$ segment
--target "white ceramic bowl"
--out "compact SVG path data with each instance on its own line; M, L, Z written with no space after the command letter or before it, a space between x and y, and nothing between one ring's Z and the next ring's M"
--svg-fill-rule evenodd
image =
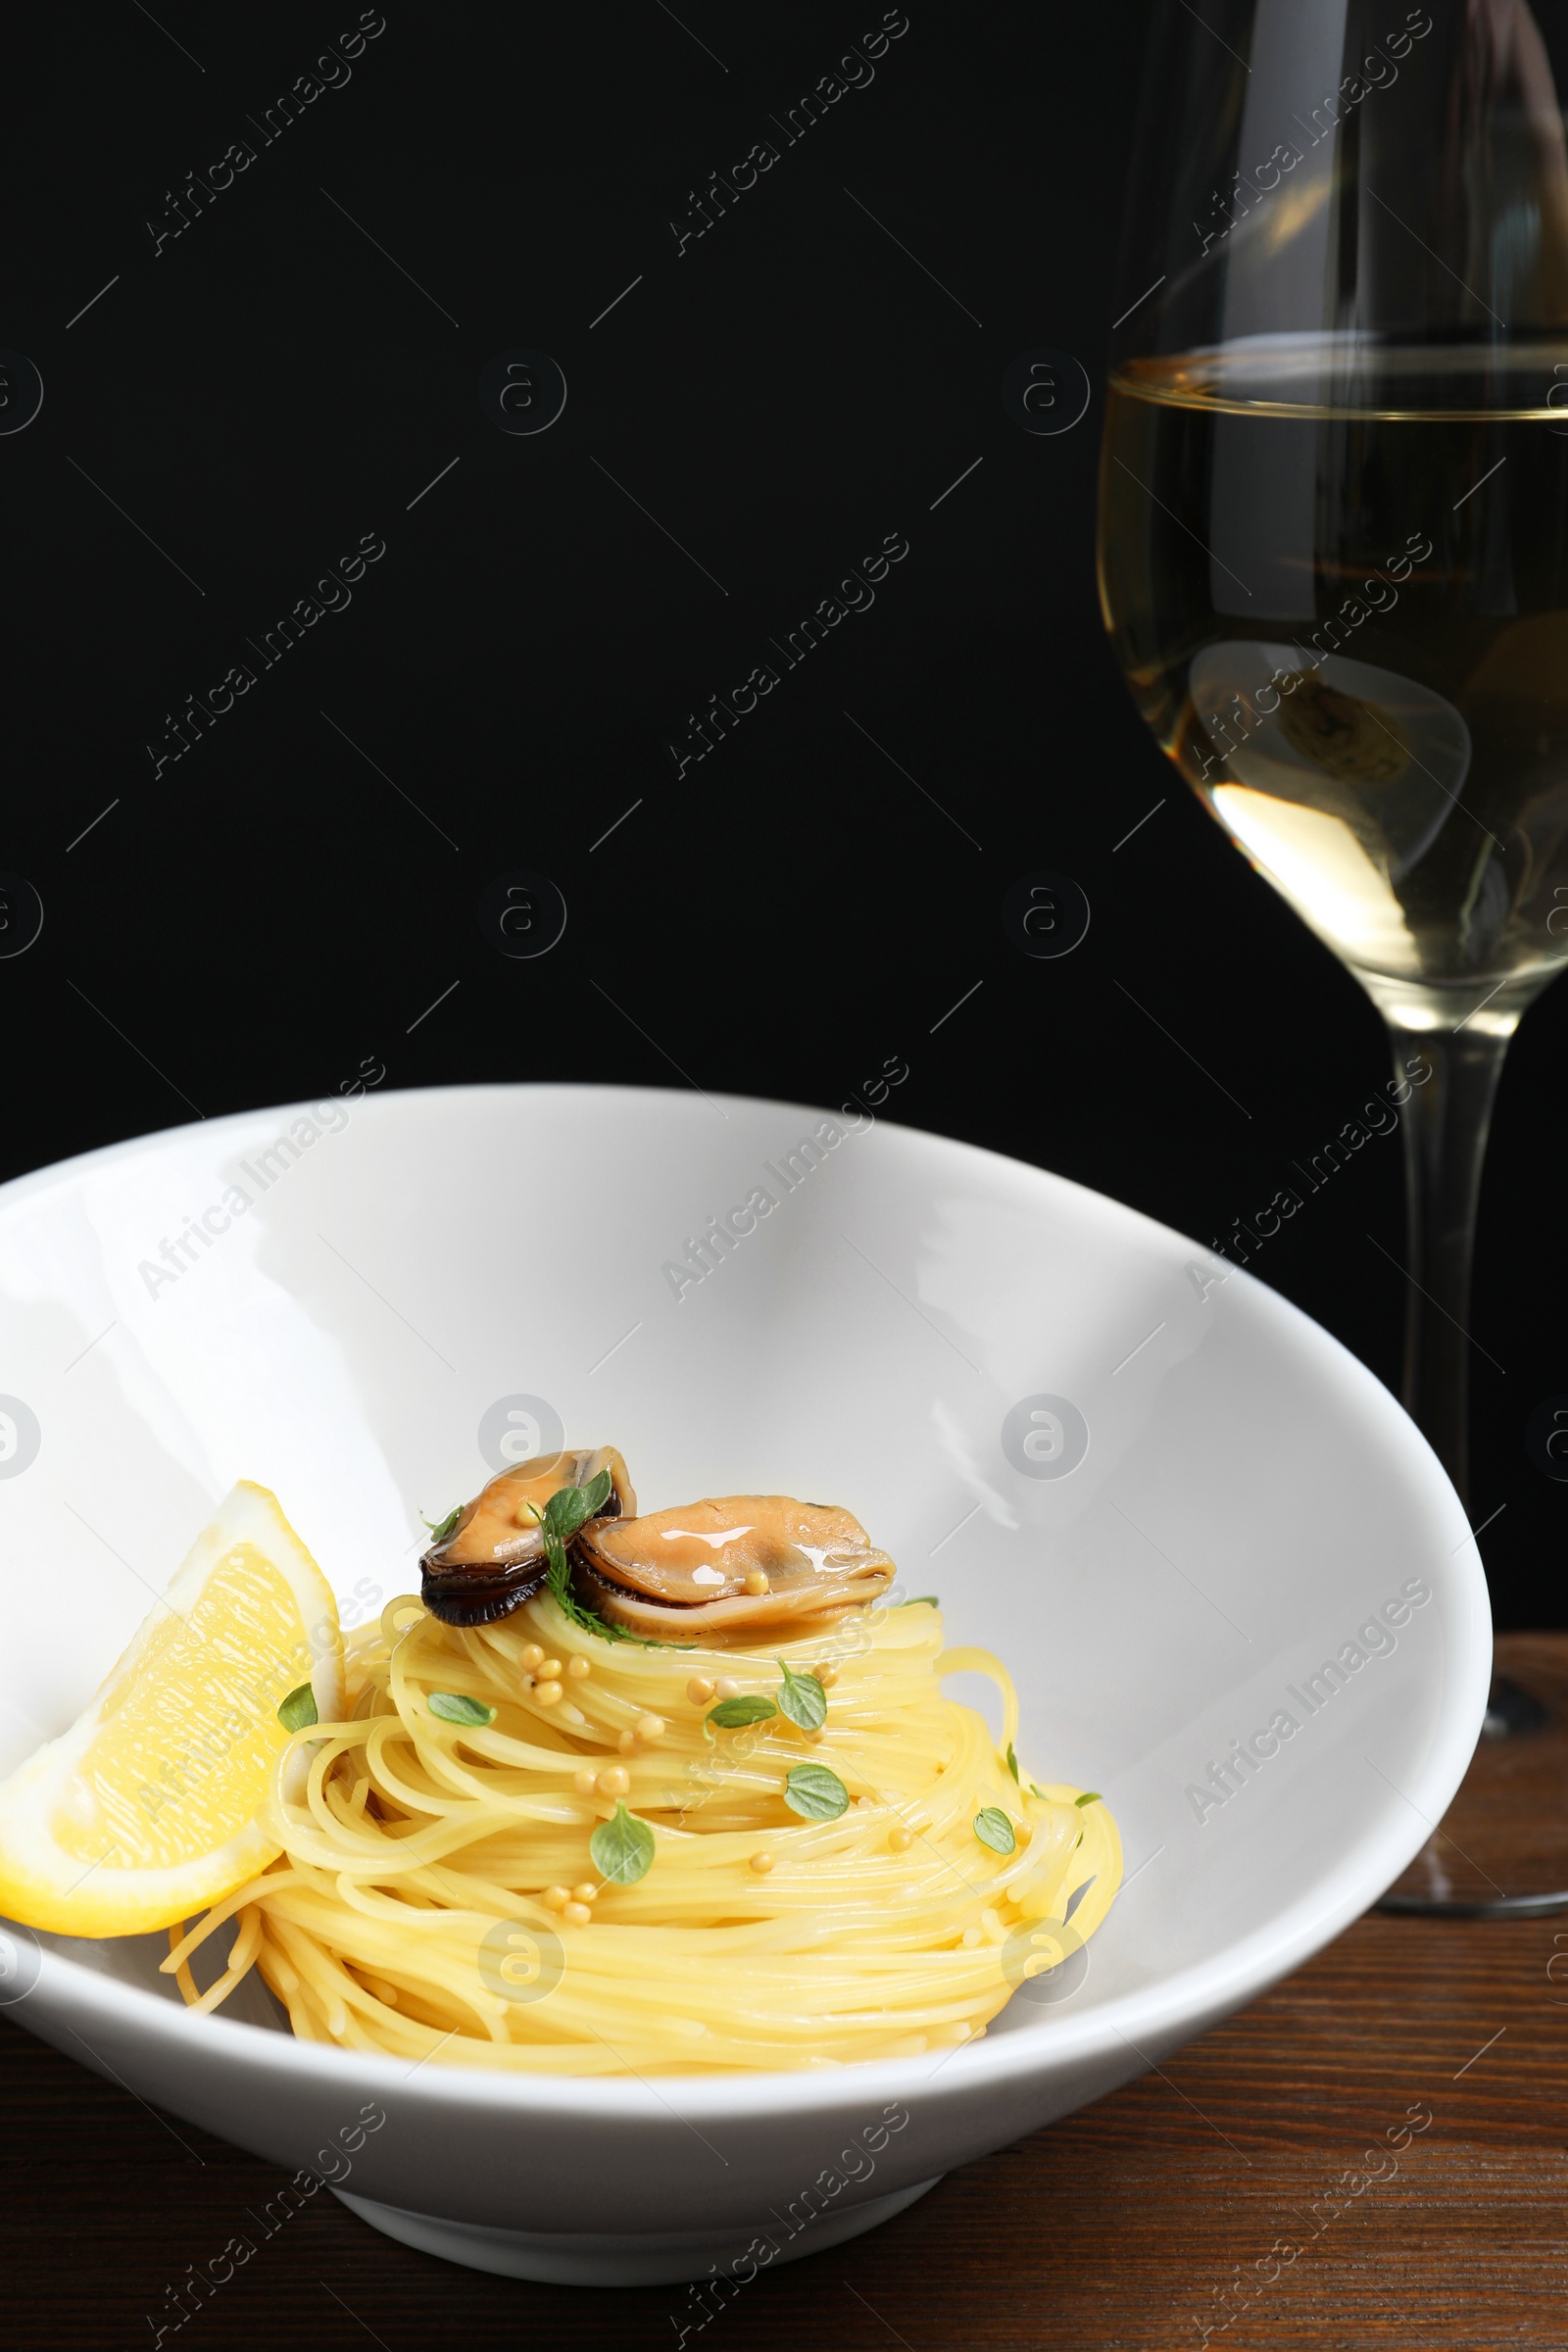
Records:
M552 1407L570 1442L619 1445L648 1507L711 1492L781 1491L844 1501L900 1560L906 1593L940 1592L952 1637L1004 1651L1022 1693L1021 1751L1036 1774L1106 1791L1126 1840L1127 1883L1102 1932L1042 1999L1015 1998L982 2042L951 2053L808 2074L550 2082L363 2057L293 2040L259 1984L236 2015L191 2018L156 1965L165 1937L97 1944L13 1931L0 1945L0 1996L19 2023L137 2092L275 2163L329 2176L367 2220L434 2253L529 2278L626 2283L757 2269L870 2228L955 2168L1100 2096L1235 2009L1329 1940L1397 1875L1443 1813L1475 1745L1489 1682L1490 1624L1479 1559L1457 1499L1421 1437L1375 1378L1277 1296L1127 1208L1021 1164L881 1121L694 1093L494 1087L365 1096L208 1122L95 1152L0 1192L0 1773L72 1720L236 1476L273 1487L355 1618L415 1583L420 1521L481 1482L480 1420ZM774 1204L732 1239L699 1281L689 1245L760 1190ZM1213 1764L1261 1733L1225 1802L1201 1793Z

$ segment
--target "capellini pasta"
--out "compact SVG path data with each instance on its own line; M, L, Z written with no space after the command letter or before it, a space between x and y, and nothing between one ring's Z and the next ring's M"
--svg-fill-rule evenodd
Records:
M278 1858L172 1939L167 1968L195 2007L214 2009L255 1966L303 2037L410 2059L568 2076L812 2068L947 2047L978 2037L1020 1983L1062 1962L1105 1918L1123 1867L1115 1822L1100 1797L1059 1784L1038 1788L1014 1760L1018 1702L1007 1670L985 1649L947 1649L935 1602L863 1602L809 1630L771 1625L766 1642L661 1643L613 1637L545 1584L495 1623L454 1626L407 1595L346 1642L346 1719L301 1722L289 1741L311 1757L303 1800L289 1800L280 1764L265 1813ZM991 1677L1003 1698L1000 1744L976 1711L943 1694L943 1678L969 1669ZM208 1938L238 1922L224 1975L200 1994L188 1964Z

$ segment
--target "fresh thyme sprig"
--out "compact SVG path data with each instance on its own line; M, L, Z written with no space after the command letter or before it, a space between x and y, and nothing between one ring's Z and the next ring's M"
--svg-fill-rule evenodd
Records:
M1008 1855L1015 1851L1016 1838L1012 1824L1006 1813L998 1807L986 1807L977 1814L972 1825L975 1837L998 1854Z
M497 1710L495 1706L465 1693L452 1693L438 1690L428 1693L427 1704L431 1714L444 1721L466 1727L486 1726L496 1721Z
M838 1776L825 1766L805 1764L791 1770L786 1777L783 1800L787 1806L807 1820L821 1821L837 1819L848 1810L850 1800L847 1788Z
M826 1721L827 1699L824 1687L816 1675L797 1675L781 1656L777 1661L785 1678L777 1701L778 1709L800 1729L809 1732L821 1730Z
M721 1701L710 1709L705 1719L705 1734L710 1725L725 1730L747 1727L757 1723L772 1719L778 1711L773 1700L761 1694L741 1695Z
M656 1838L647 1821L629 1813L623 1801L617 1803L614 1815L596 1829L590 1839L591 1858L607 1883L626 1887L639 1883L652 1866L656 1855Z

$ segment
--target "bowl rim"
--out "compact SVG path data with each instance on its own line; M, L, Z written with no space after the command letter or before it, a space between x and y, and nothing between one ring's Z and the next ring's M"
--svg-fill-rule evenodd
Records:
M1226 1260L1227 1276L1257 1314L1356 1400L1390 1461L1427 1510L1436 1567L1456 1621L1441 1715L1413 1789L1396 1789L1374 1828L1362 1831L1297 1900L1221 1953L1102 2003L934 2054L857 2061L818 2070L744 2070L605 2077L549 2076L440 2063L439 2050L407 2068L401 2058L342 2049L217 2014L194 2016L156 1993L107 1976L39 1940L40 1975L27 1994L1 2012L23 2025L35 1998L39 2022L92 2021L111 2035L138 2035L182 2073L192 2057L209 2052L220 2074L281 2073L303 2091L356 2089L414 2102L416 2110L451 2109L648 2126L652 2085L678 2086L679 2109L654 2091L669 2117L723 2123L741 2105L784 2118L880 2102L965 2103L977 2092L1121 2064L1124 2080L1292 1972L1360 1916L1410 1861L1450 1802L1478 1741L1492 1672L1492 1622L1484 1569L1466 1512L1429 1444L1383 1383L1323 1327L1266 1284ZM120 1139L0 1183L0 1216L60 1185L129 1158L150 1155L198 1136L216 1138L309 1111L310 1101L250 1108ZM924 1150L972 1165L983 1182L1005 1171L1212 1258L1204 1245L1113 1197L1004 1152L871 1113L901 1149ZM684 1089L551 1080L391 1088L372 1097L377 1117L392 1103L561 1097L612 1103L687 1102ZM727 1092L705 1101L806 1117L843 1116L821 1107ZM1158 1851L1125 1878L1116 1900Z

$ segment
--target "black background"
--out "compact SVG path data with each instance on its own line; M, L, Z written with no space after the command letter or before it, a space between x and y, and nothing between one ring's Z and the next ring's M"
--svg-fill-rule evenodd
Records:
M256 123L358 10L207 11L167 0L156 24L135 5L41 12L15 33L1 166L9 224L0 339L42 370L43 411L1 449L9 681L0 861L43 896L38 944L0 967L5 1175L183 1119L331 1092L373 1056L396 1088L497 1078L682 1083L834 1104L892 1054L910 1064L896 1115L1056 1169L1207 1241L1268 1200L1387 1077L1381 1023L1358 989L1221 837L1137 722L1101 629L1093 573L1095 480L1123 182L1133 136L1141 13L1133 0L1083 8L911 6L874 74L791 146L776 123L882 9L633 0L588 9L390 7L351 74L268 145ZM1486 1190L1474 1314L1475 1359L1473 1508L1500 1622L1568 1623L1559 1570L1568 1494L1531 1464L1523 1435L1533 1407L1567 1385L1560 1187L1551 1181L1568 993L1529 1015L1502 1087ZM1402 1298L1402 1187L1396 1141L1372 1142L1257 1257L1254 1269L1395 1380ZM668 746L892 532L910 553L710 757L678 775ZM1003 410L1003 369L1042 344L1076 353L1096 386L1089 416L1060 438L1029 436ZM570 909L562 945L538 961L495 954L475 919L484 886L517 867L553 876ZM1076 878L1094 909L1085 944L1055 962L1018 954L1000 921L1007 887L1037 868ZM553 354L570 389L547 434L507 436L479 409L484 363L517 346ZM247 650L368 532L387 543L352 594L270 670ZM155 778L168 719L243 661L257 686ZM757 186L677 254L692 196L766 138L782 153ZM243 138L257 161L154 256L173 193Z

